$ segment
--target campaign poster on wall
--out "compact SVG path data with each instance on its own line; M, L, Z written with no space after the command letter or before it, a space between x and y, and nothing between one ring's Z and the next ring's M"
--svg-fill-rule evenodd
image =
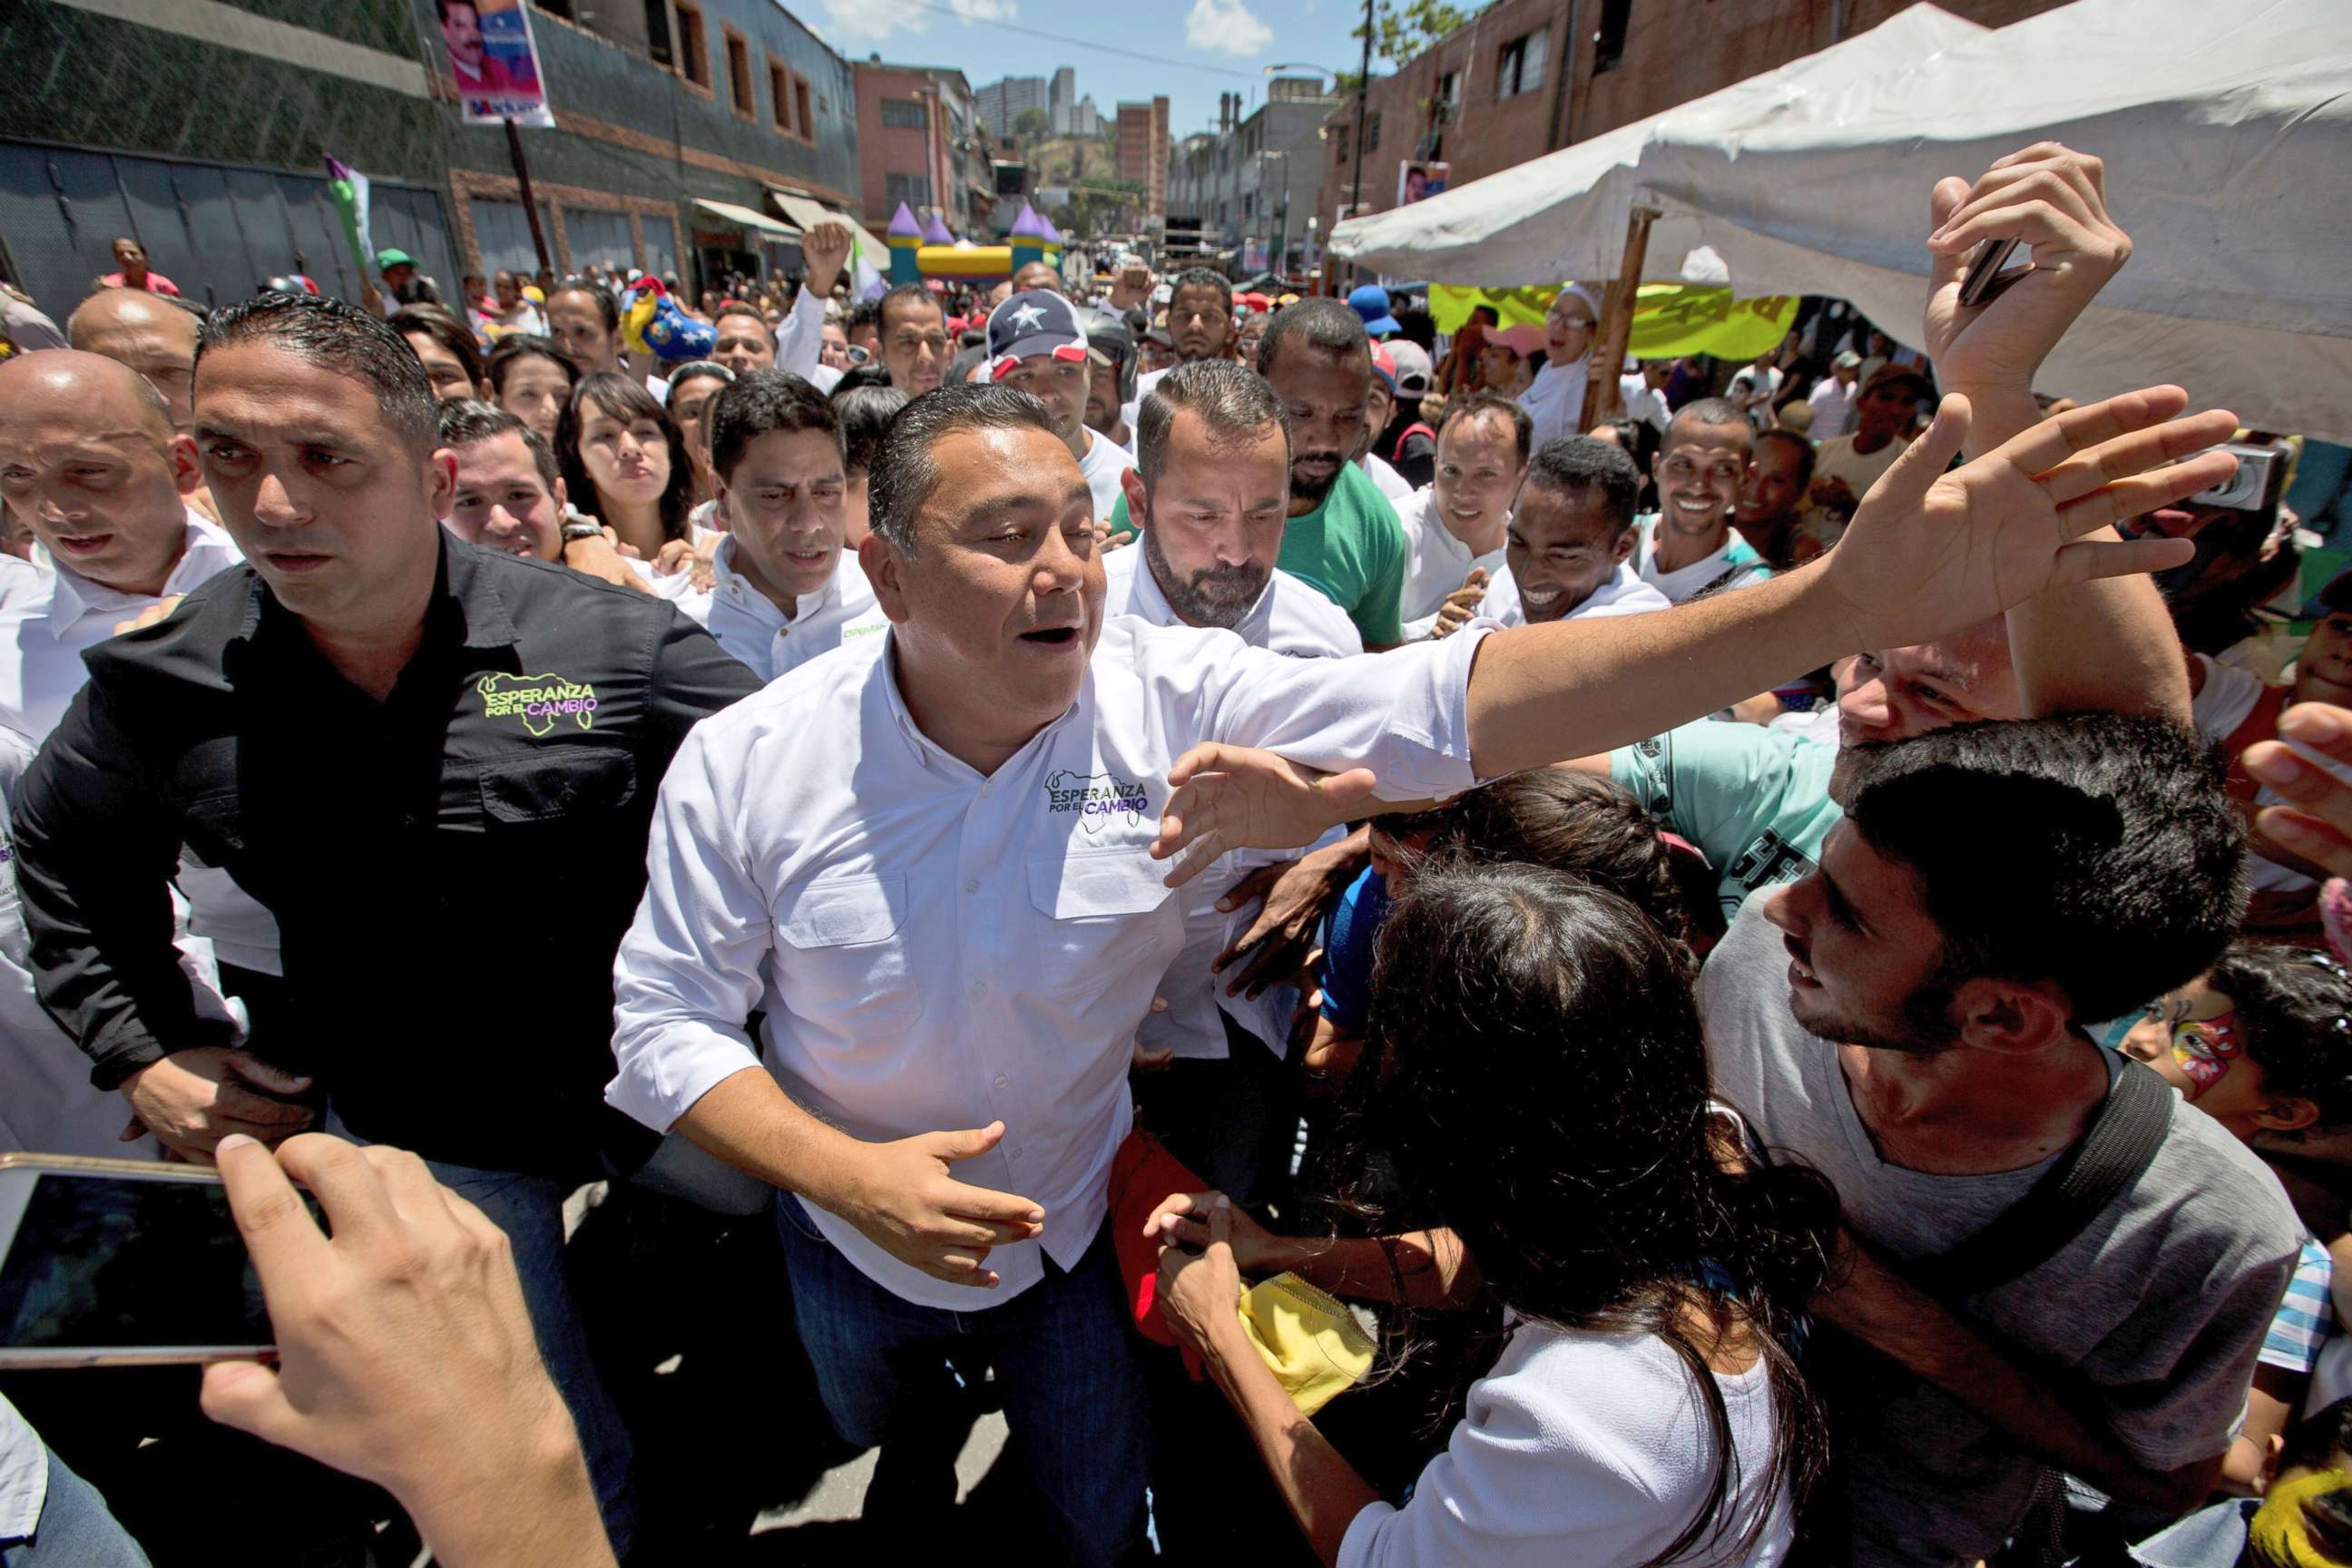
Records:
M1401 160L1396 205L1401 207L1443 193L1447 187L1450 173L1450 163L1444 162Z
M464 120L468 123L512 121L523 125L553 129L555 122L546 96L524 0L435 0L442 47L457 86Z

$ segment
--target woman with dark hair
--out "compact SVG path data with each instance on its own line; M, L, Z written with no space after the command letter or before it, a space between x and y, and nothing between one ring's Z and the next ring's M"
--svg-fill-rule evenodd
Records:
M614 531L619 544L649 563L656 560L667 542L689 539L688 513L694 472L682 434L661 404L626 374L597 373L585 376L571 395L560 422L556 447L571 502Z
M562 411L580 375L552 339L527 333L512 333L501 338L491 350L485 367L493 404L522 419L555 447Z
M1349 1120L1360 1170L1375 1146L1430 1229L1365 1243L1400 1298L1482 1306L1499 1314L1501 1353L1466 1393L1463 1415L1401 1510L1385 1503L1297 1410L1236 1315L1247 1232L1217 1194L1174 1194L1150 1221L1165 1246L1157 1289L1163 1313L1232 1401L1311 1545L1326 1564L1773 1564L1790 1553L1796 1510L1822 1467L1822 1419L1787 1348L1801 1305L1822 1279L1835 1207L1825 1188L1803 1171L1748 1168L1710 1095L1687 952L1628 900L1560 870L1455 861L1420 868L1392 910L1379 942L1363 1113Z

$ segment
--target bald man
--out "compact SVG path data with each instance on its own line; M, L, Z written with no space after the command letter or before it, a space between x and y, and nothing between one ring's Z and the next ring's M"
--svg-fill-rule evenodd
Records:
M184 505L196 468L173 452L173 432L163 396L137 373L110 358L68 348L0 361L0 495L13 525L30 531L37 564L0 558L0 806L13 801L16 780L87 679L81 651L113 635L114 628L242 560L227 533ZM121 1097L90 1086L87 1058L38 1005L23 959L26 947L14 897L0 910L0 1136L15 1147L92 1155L156 1153L152 1140L120 1141L129 1115ZM184 886L208 924L247 933L274 966L275 924L219 873L191 867ZM200 1016L226 1021L213 943L186 935L187 909L175 905L181 957ZM14 859L0 861L0 886L13 880Z
M120 362L145 378L164 399L173 428L184 431L190 424L192 378L198 328L197 318L189 310L161 299L128 289L109 289L91 295L68 319L68 346Z

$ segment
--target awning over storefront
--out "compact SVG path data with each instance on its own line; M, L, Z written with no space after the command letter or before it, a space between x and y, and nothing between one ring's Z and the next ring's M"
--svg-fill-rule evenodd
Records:
M774 238L798 239L801 230L784 222L752 209L718 201L697 198L693 205L707 216L738 226L757 230Z
M849 226L863 253L875 267L887 268L888 247L865 230L855 217L799 193L772 186L769 190L770 197L791 222L804 230L824 221L839 222Z

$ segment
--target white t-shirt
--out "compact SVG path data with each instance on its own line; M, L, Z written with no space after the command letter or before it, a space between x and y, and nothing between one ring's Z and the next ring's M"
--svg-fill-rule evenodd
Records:
M1399 509L1415 494L1413 487L1389 463L1375 453L1367 452L1359 464L1381 492Z
M1428 637L1446 596L1463 587L1472 570L1486 570L1491 582L1502 571L1507 547L1503 542L1485 553L1474 555L1468 546L1444 525L1433 487L1429 485L1396 503L1396 512L1407 538L1408 560L1400 608L1406 641Z
M1581 1332L1522 1322L1490 1373L1472 1384L1445 1450L1424 1467L1403 1510L1381 1501L1367 1505L1349 1525L1337 1559L1340 1568L1625 1568L1651 1561L1670 1545L1708 1500L1719 1459L1706 1409L1682 1359L1655 1335ZM1761 1567L1784 1561L1793 1542L1793 1515L1786 1484L1766 1489L1777 1434L1769 1370L1760 1363L1738 1375L1714 1374L1735 1450L1725 1489L1728 1518L1676 1563L1679 1568ZM1759 1519L1752 1549L1739 1546Z
M1529 417L1531 427L1529 451L1538 450L1550 440L1581 435L1580 422L1589 382L1589 365L1580 358L1567 366L1547 363L1516 400Z
M1079 465L1091 490L1097 520L1108 520L1123 492L1121 476L1135 466L1135 460L1126 448L1115 444L1094 430L1087 428L1087 450Z
M1808 434L1818 443L1845 436L1852 428L1854 421L1853 391L1832 375L1816 383L1807 401L1814 413Z
M1656 513L1636 519L1640 538L1633 556L1641 579L1661 591L1673 604L1681 604L1708 590L1722 592L1746 586L1770 577L1770 570L1755 550L1736 531L1726 528L1726 542L1715 552L1687 566L1669 571L1660 569L1655 562Z
M1658 589L1642 579L1628 563L1619 563L1612 575L1562 619L1596 618L1647 613L1671 607L1671 600ZM1506 565L1496 575L1477 611L1478 617L1495 620L1507 626L1524 626L1528 621L1513 574Z

